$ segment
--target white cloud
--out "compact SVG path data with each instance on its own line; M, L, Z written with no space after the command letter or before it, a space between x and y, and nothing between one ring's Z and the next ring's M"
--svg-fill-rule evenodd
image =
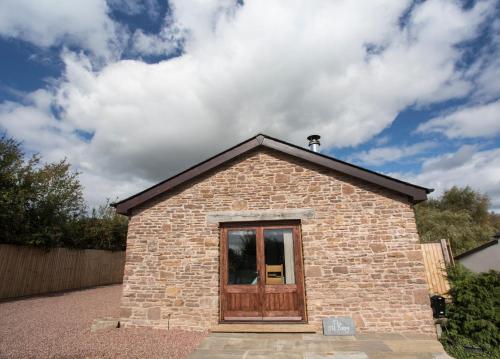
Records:
M51 156L66 154L70 161L89 174L87 196L95 196L94 187L110 193L101 193L102 198L128 194L136 187L162 179L258 132L263 132L300 144L312 133L321 133L324 147L357 145L373 137L389 126L401 110L415 103L423 105L465 94L470 88L454 65L461 57L460 48L455 45L476 35L480 24L487 20L493 2L479 2L470 10L465 10L455 1L435 0L416 5L405 27L400 28L399 19L412 1L365 1L271 2L262 0L248 1L241 7L233 1L179 1L172 1L174 9L172 26L187 32L183 56L153 64L129 60L112 63L96 71L85 57L64 52L66 73L54 87L43 91L51 105L61 109L60 119L54 119L50 109L34 102L26 105L10 104L0 107L0 125L31 147ZM165 50L167 42L161 36L145 48ZM91 141L80 140L74 130L95 133ZM373 53L366 50L371 44L382 50ZM99 177L104 185L98 186Z
M426 133L427 132L441 133L450 138L494 137L500 134L500 100L488 104L484 104L463 108L446 115L434 118L420 125L417 129L418 132Z
M141 29L136 30L131 39L131 50L140 55L169 55L174 53L182 47L183 40L186 35L186 32L179 28L171 16L167 15L164 20L164 26L158 34L154 34L146 33Z
M500 211L500 148L481 150L478 147L465 145L460 148L454 153L450 153L424 161L421 174L392 174L401 178L405 178L415 183L428 187L437 189L432 196L439 196L445 190L450 188L455 185L464 187L469 186L473 188L489 195L492 201L492 207L496 212Z
M500 81L497 80L500 78L500 19L497 15L489 24L490 29L488 37L491 38L490 43L486 46L478 53L474 53L475 62L466 72L466 78L474 84L476 88L473 94L474 98L479 102L485 103L497 99L500 95ZM496 14L498 14L498 7Z
M126 30L109 18L108 13L109 9L105 0L73 0L69 1L47 0L1 0L0 5L0 36L21 39L42 47L48 47L61 44L80 46L90 51L97 56L105 59L116 58L120 53L126 38Z
M186 30L191 34L188 38L188 51L191 51L200 46L205 45L210 45L219 31L230 31L230 28L222 29L221 27L226 25L228 20L231 23L236 12L241 7L236 0L172 0L169 3L173 10L172 17L176 26ZM271 4L265 4L261 3L256 5L263 10L262 5L265 5L265 8L269 8ZM245 11L254 5L249 1L245 6ZM259 23L255 23L255 31L259 32ZM295 7L299 4L291 5ZM167 20L167 25L171 23Z
M115 10L124 13L128 15L137 15L146 12L150 18L153 19L157 18L160 14L159 5L157 0L107 0L107 4Z
M127 193L131 194L152 185L152 182L132 174L125 177L108 172L103 171L99 166L95 166L95 158L88 154L89 145L74 132L75 127L65 122L55 121L51 112L51 107L54 103L54 98L52 94L44 90L39 90L29 95L24 106L10 102L0 103L0 124L8 130L8 134L17 139L22 139L26 151L43 154L43 160L47 162L54 162L65 158L81 172L80 178L85 190L85 198L92 207L103 203L107 197L112 200Z
M357 153L352 156L353 159L367 165L376 165L376 166L384 164L388 162L395 162L406 158L413 157L437 146L435 142L426 141L407 146L403 145L398 146L378 147L370 149L370 150Z

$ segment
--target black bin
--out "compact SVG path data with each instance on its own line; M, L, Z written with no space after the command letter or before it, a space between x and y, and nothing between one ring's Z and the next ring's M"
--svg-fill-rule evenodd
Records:
M433 312L434 319L435 318L440 318L445 316L445 298L441 296L437 295L435 295L430 298L431 300L431 305Z

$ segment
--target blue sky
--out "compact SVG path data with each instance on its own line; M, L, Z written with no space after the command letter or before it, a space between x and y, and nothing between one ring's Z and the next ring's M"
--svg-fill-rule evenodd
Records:
M322 152L359 165L436 189L437 194L454 185L469 185L490 195L495 211L500 209L500 2L446 0L410 1L289 2L243 1L77 0L63 4L54 0L4 0L0 5L0 128L23 142L27 152L39 152L49 161L66 157L79 170L90 207L110 198L125 197L261 131L305 147L307 134L318 133L322 136Z

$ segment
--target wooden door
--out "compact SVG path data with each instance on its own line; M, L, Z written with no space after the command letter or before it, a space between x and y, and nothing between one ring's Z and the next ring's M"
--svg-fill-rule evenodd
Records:
M222 227L221 236L221 321L305 321L305 302L301 250L300 233L298 224L293 222L276 223L256 224L251 223L226 225Z

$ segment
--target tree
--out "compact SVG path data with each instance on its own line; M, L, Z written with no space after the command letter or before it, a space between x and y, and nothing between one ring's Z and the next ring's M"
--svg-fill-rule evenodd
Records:
M35 174L35 168L39 161L38 156L33 156L27 160L23 160L25 156L21 149L20 143L4 134L0 138L0 237L3 242L12 243L18 243L23 241L29 231L29 220L27 210L28 205L35 201L32 190Z
M448 190L438 199L432 199L427 202L419 204L415 207L416 219L420 237L423 242L433 242L442 238L449 239L454 254L459 254L490 240L495 231L494 227L491 222L491 215L488 211L490 204L488 196L473 190L469 187L461 188L453 187Z
M83 189L79 181L79 173L72 170L70 164L65 160L53 163L42 164L40 156L34 155L26 160L20 143L4 134L0 138L0 243L22 244L48 248L55 247L125 249L127 225L127 218L117 214L108 202L88 215L83 197Z
M482 225L489 224L489 213L490 201L487 195L473 190L469 186L461 188L454 186L445 192L439 202L439 207L443 210L449 210L455 212L466 212L471 218L474 223Z
M27 210L31 231L29 238L26 243L44 247L67 246L71 247L74 241L73 222L78 220L84 216L85 212L85 203L83 197L82 187L79 181L77 172L72 172L70 165L65 159L56 163L46 164L34 172L34 179L31 190L32 200L27 203Z
M490 221L491 225L495 228L496 233L500 232L500 214L492 212L490 212Z

